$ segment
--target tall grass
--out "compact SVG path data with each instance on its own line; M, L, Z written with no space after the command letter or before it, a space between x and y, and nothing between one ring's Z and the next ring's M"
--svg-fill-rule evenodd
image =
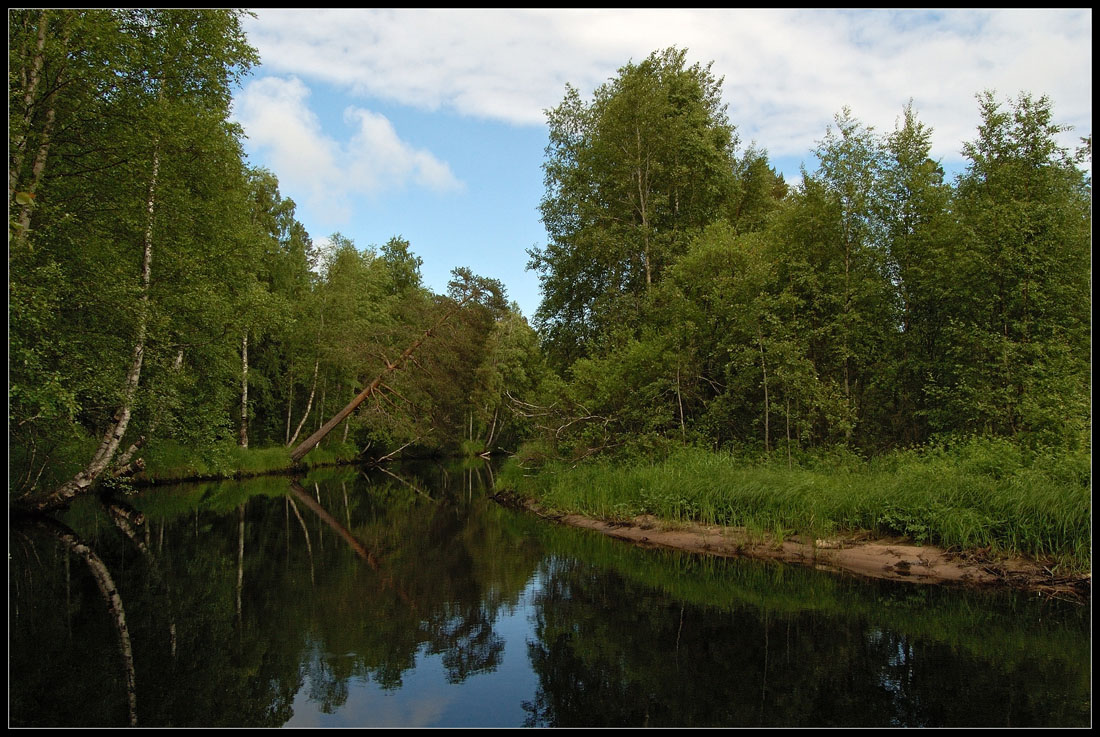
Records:
M250 475L283 471L296 467L290 456L290 449L282 446L262 448L242 448L230 442L203 449L197 449L169 441L151 442L143 455L146 461L146 469L138 478L145 481L160 482L183 479L206 478L226 478L238 475ZM358 452L352 445L334 444L313 449L297 466L307 468L336 463L353 462Z
M867 531L953 549L1025 554L1079 571L1091 568L1091 470L1089 456L1025 451L1004 440L972 438L957 443L897 452L865 462L848 453L803 457L798 467L788 469L786 456L747 458L686 447L657 462L627 464L605 461L573 466L550 462L533 474L515 463L505 468L499 485L510 487L554 509L609 519L623 519L646 513L668 521L741 526L760 533L822 537L841 532Z

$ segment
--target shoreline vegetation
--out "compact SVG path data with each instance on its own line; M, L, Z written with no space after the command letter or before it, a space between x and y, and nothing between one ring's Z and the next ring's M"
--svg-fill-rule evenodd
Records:
M174 444L164 444L160 448L150 449L145 470L134 476L135 485L142 486L185 481L212 480L292 473L318 467L357 462L360 455L354 446L334 443L331 447L318 448L300 461L292 460L290 447L241 448L237 446L227 446L212 454L196 454Z
M548 458L530 443L504 463L493 490L495 501L561 524L589 529L644 547L662 547L711 556L757 558L866 577L908 582L1017 588L1082 601L1091 595L1091 459L1087 452L1028 450L1003 438L972 437L864 458L841 447L802 453L723 452L689 446L667 448L659 460L649 452L575 462ZM228 445L204 454L167 441L148 447L146 468L118 482L120 492L180 483L285 475L367 461L353 445L335 442L294 463L290 447L242 448Z
M116 483L122 483L136 488L180 483L239 479L307 472L315 468L380 463L390 460L430 457L453 457L446 454L442 455L435 449L416 449L409 455L399 455L405 448L380 456L367 456L363 450L349 443L335 443L314 449L299 461L292 458L292 448L283 446L243 448L229 444L199 452L174 443L162 442L151 446L146 453L147 462L141 470L124 479L116 479ZM483 446L464 442L455 458L486 458Z
M337 443L317 449L297 463L291 459L291 448L282 446L243 448L229 443L198 449L165 440L150 443L143 454L143 463L130 474L105 480L103 485L125 491L129 489L177 483L237 479L308 471L314 468L363 462L362 452L351 444ZM80 461L80 447L92 441L86 438L84 443L75 442L50 470L49 475L63 478L71 466L76 467Z
M839 447L789 458L785 453L723 452L685 446L667 450L659 461L646 455L574 462L546 459L530 444L505 463L494 490L497 501L563 524L589 528L628 541L714 555L763 558L894 580L1002 585L1085 597L1091 589L1091 470L1089 453L1026 449L1003 438L973 437L865 458ZM294 463L286 446L246 449L227 445L221 452L199 454L171 443L158 443L148 448L149 465L126 481L133 488L194 481L236 479L301 472L315 468L364 462L353 445L333 443Z
M125 492L149 483L277 473L360 459L518 451L502 485L548 510L622 523L646 515L671 523L737 527L776 540L868 534L987 556L1028 556L1060 575L1091 571L1091 134L1070 151L1048 96L976 94L980 125L962 150L966 168L951 177L933 156L933 131L910 100L891 131L876 131L843 106L812 149L819 166L790 183L730 119L721 77L675 45L625 65L586 100L572 85L548 115L543 195L538 208L548 238L528 251L543 299L529 322L500 282L457 266L443 294L425 284L413 245L397 233L384 244L360 244L337 232L322 240L306 230L275 174L249 163L230 110L234 92L260 59L242 24L245 11L212 9L22 9L9 15L9 507L49 515L103 488Z
M720 554L741 554L810 562L824 549L835 559L840 551L884 539L896 553L900 546L921 546L925 560L937 549L970 571L933 575L929 565L917 576L903 556L885 553L855 572L877 576L875 569L893 568L893 578L953 580L1081 590L1091 588L1091 473L1089 453L1026 451L1005 440L976 437L955 443L894 452L866 460L839 450L800 457L797 466L774 454L737 455L688 447L676 449L660 460L618 460L572 464L563 460L537 461L521 452L500 472L497 488L516 503L558 521L595 528L618 537ZM693 530L696 537L660 540L662 532Z

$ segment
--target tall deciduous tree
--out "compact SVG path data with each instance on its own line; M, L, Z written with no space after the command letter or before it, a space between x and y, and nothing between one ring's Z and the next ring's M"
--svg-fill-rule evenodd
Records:
M545 248L531 250L531 267L540 271L543 299L536 321L547 337L553 355L562 365L589 351L592 342L612 327L635 320L647 295L695 233L722 214L733 188L735 134L720 100L721 81L711 74L709 66L687 65L685 50L669 49L622 68L616 78L596 89L591 103L585 103L575 88L568 87L564 101L548 113L550 141L544 166L547 191L540 208L550 238Z
M39 24L47 24L48 38L55 24L65 29L40 48L36 42L23 45L32 58L16 63L27 71L19 92L13 94L24 102L30 97L43 113L28 115L21 105L20 138L28 145L9 163L9 185L18 193L34 187L34 209L26 223L13 223L13 349L24 365L13 375L14 412L22 446L34 446L39 439L91 431L98 440L92 459L67 481L27 504L43 510L86 491L114 462L124 442L128 443L152 425L161 405L156 399L157 375L176 365L179 347L200 345L215 353L215 331L223 332L226 301L216 299L248 260L223 224L235 222L240 192L239 131L227 122L231 87L256 59L245 41L237 11L143 10L34 13ZM45 428L42 409L62 405L69 417L48 408L54 426ZM35 83L36 55L45 54ZM29 41L31 17L21 27ZM40 311L47 306L57 312L48 319ZM51 320L51 329L43 332L41 319Z
M816 151L821 166L814 176L823 186L823 194L833 203L836 218L835 239L826 244L822 290L815 298L822 308L822 316L832 334L831 357L835 362L836 378L842 388L847 414L845 437L850 440L857 424L875 409L862 402L865 394L881 375L875 359L880 358L893 324L889 283L886 277L886 257L877 210L879 187L885 156L881 141L845 109L835 117L836 127L830 129Z
M927 389L942 379L946 343L944 332L955 306L950 291L953 266L947 258L947 249L955 234L952 190L944 181L944 171L930 156L932 129L920 122L910 101L894 131L886 139L888 159L884 168L878 206L884 232L888 276L894 291L894 331L889 347L887 374L879 384L875 401L879 406L876 433L908 445L923 442L930 436L928 414L934 407Z
M953 258L959 309L951 328L953 348L950 358L952 375L940 394L944 407L938 421L941 427L1029 436L1042 442L1077 445L1086 442L1089 423L1090 333L1091 187L1069 153L1057 143L1057 135L1066 129L1054 122L1051 100L1022 95L1007 108L988 92L978 96L982 119L977 138L963 149L972 162L958 184L958 205L961 233Z

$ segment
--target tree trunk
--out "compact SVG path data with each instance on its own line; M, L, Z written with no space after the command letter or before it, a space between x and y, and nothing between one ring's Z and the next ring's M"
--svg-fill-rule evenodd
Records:
M491 423L486 441L486 452L491 451L492 443L496 434L499 409L498 405L494 410L492 422Z
M119 650L123 663L128 704L130 726L137 726L136 680L133 653L122 599L106 565L87 544L65 525L49 517L36 516L32 524L48 532L60 541L69 552L83 559L87 565L107 606L108 611L119 638Z
M311 542L308 528L297 507L293 500L287 497L289 503L296 516L303 531L310 563L310 571L311 585L315 584L314 565ZM307 498L309 496L303 491L303 496Z
M9 176L9 204L14 204L14 193L19 189L19 181L27 145L28 134L33 120L34 100L44 62L44 53L48 22L47 9L43 9L40 13L37 40L34 55L29 74L25 68L22 71L23 103L22 108L22 134L12 136L10 143Z
M676 390L678 403L682 438L682 442L686 442L686 430L680 384L680 369L678 364L677 369L677 386Z
M242 600L244 569L243 565L245 548L245 505L242 503L238 508L238 558L236 592L236 613L239 625L242 621Z
M645 167L642 166L642 147L640 127L636 126L636 151L637 155L636 168L636 180L638 185L639 205L639 212L643 231L644 245L643 258L647 289L652 285L652 275L650 245L650 237L648 216L649 172L649 162L648 151L645 160Z
M312 407L312 403L315 393L319 367L319 358L315 361L315 365L310 393L305 411L293 435L289 440L287 444L288 446L292 445L297 438L309 415Z
M770 412L768 388L764 349L762 340L758 339L758 343L760 348L763 377L764 401L764 418L765 440L765 450L770 452L770 439L769 416Z
M291 491L298 500L308 507L326 524L339 534L359 557L367 561L372 568L378 569L378 560L359 539L329 513L319 502L310 497L303 487L293 480L290 484Z
M15 152L9 172L9 204L19 210L14 239L17 243L25 242L29 232L31 215L34 204L33 199L17 202L17 190L25 190L28 198L32 198L38 190L42 180L50 146L56 113L56 108L51 100L52 92L47 92L43 99L47 105L29 182L20 186L19 180L28 142L27 136L33 116L34 96L40 81L45 58L45 39L48 32L47 10L43 10L41 15L35 57L24 95L24 135L15 145ZM70 30L66 21L63 25L61 45L67 48Z
M845 403L848 417L846 423L845 438L850 441L852 433L852 404L850 370L849 339L849 322L847 318L850 311L852 299L850 281L851 258L852 246L849 225L846 219L845 224L844 304L843 313L844 318L843 331L844 379Z
M139 299L138 322L131 362L125 381L122 401L106 430L91 462L74 477L39 500L21 500L22 507L42 512L66 506L72 499L86 492L109 466L128 427L140 377L144 355L149 311L149 289L151 277L152 244L156 189L159 170L159 152L154 146L151 176L147 193L147 224L144 237L143 260L141 279L142 291Z
M789 396L785 398L786 400L786 434L787 446L788 466L788 470L792 470L791 447L790 422L790 400Z
M132 443L124 453L116 458L109 472L114 477L129 475L135 471L143 469L145 465L144 461L140 458L130 464L132 456L144 445L147 437L152 436L163 417L166 407L166 398L162 395L158 399L156 410L149 424L146 434L139 437ZM177 376L181 371L183 359L183 349L180 347L173 365L173 371Z
M246 330L242 340L242 376L241 399L240 440L239 442L241 448L248 448L248 335Z
M402 354L395 363L388 363L375 379L338 413L313 434L292 451L291 457L294 462L298 462L311 450L332 430L380 387L384 378L404 365L419 346L471 299L475 296L471 293L448 311L437 323L427 330L411 345Z
M294 392L294 381L291 373L290 376L288 391L288 400L286 418L285 443L288 447L291 441L290 434L292 408Z

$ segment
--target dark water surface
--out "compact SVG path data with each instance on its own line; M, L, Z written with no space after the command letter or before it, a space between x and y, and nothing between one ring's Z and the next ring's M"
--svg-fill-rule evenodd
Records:
M1034 595L872 582L770 563L712 559L648 550L502 508L488 500L491 471L485 466L412 465L366 474L349 468L315 473L295 485L289 478L155 488L129 500L148 520L129 538L96 499L75 507L65 520L103 561L121 598L132 655L133 688L129 688L118 628L84 560L66 552L48 529L16 527L9 536L9 724L99 726L128 724L132 702L141 726L795 726L1089 725L1091 721L1090 608Z

